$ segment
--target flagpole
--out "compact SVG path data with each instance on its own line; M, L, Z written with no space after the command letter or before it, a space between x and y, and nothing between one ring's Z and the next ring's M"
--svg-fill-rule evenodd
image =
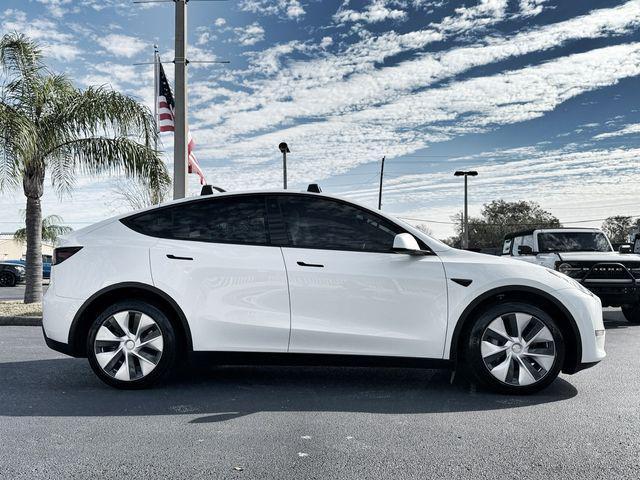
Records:
M187 119L187 79L186 74L187 60L186 56L187 44L186 32L187 18L186 0L175 0L175 110L174 114L175 122L174 151L174 199L184 198L187 193L187 184L186 177L188 157L187 134L188 130Z
M157 152L158 150L159 121L158 114L158 107L159 85L159 70L158 66L159 62L159 57L158 46L154 44L154 110L154 116L156 128L156 133L154 143L154 147Z

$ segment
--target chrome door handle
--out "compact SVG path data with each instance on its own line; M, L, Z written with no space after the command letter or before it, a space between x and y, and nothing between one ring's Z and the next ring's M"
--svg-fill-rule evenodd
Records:
M306 263L301 261L297 261L298 266L309 267L323 268L324 266L325 265L319 264L314 264Z
M192 257L188 257L176 256L172 254L167 254L166 257L173 260L187 260L192 261L193 259Z

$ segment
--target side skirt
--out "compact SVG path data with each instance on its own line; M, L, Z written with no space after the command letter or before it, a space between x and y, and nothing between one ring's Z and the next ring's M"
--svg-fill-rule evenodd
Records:
M263 365L286 366L343 366L366 367L391 367L414 368L445 369L453 369L454 363L449 360L408 357L376 356L322 354L292 353L233 352L232 352L191 352L191 358L204 364L223 365Z

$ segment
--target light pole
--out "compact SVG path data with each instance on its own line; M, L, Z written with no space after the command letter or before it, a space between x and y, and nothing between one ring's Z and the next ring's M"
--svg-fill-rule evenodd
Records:
M286 159L287 153L291 153L286 142L281 142L278 146L279 149L283 155L283 183L284 189L287 189L287 168Z
M188 136L187 113L187 84L186 69L188 61L186 57L187 53L187 39L186 35L187 15L187 0L175 0L175 80L174 145L174 186L173 199L185 198L187 191L187 185L186 174L188 170L188 153L187 140Z
M463 223L462 248L467 249L469 245L469 236L468 213L468 183L467 176L477 176L479 172L475 171L456 171L453 176L464 176L464 206Z

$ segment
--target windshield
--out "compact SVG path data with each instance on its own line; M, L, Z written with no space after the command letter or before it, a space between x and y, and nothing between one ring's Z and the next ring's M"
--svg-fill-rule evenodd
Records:
M552 232L547 233L538 233L538 244L540 252L550 252L557 251L561 252L582 251L607 252L612 250L607 238L602 232Z

